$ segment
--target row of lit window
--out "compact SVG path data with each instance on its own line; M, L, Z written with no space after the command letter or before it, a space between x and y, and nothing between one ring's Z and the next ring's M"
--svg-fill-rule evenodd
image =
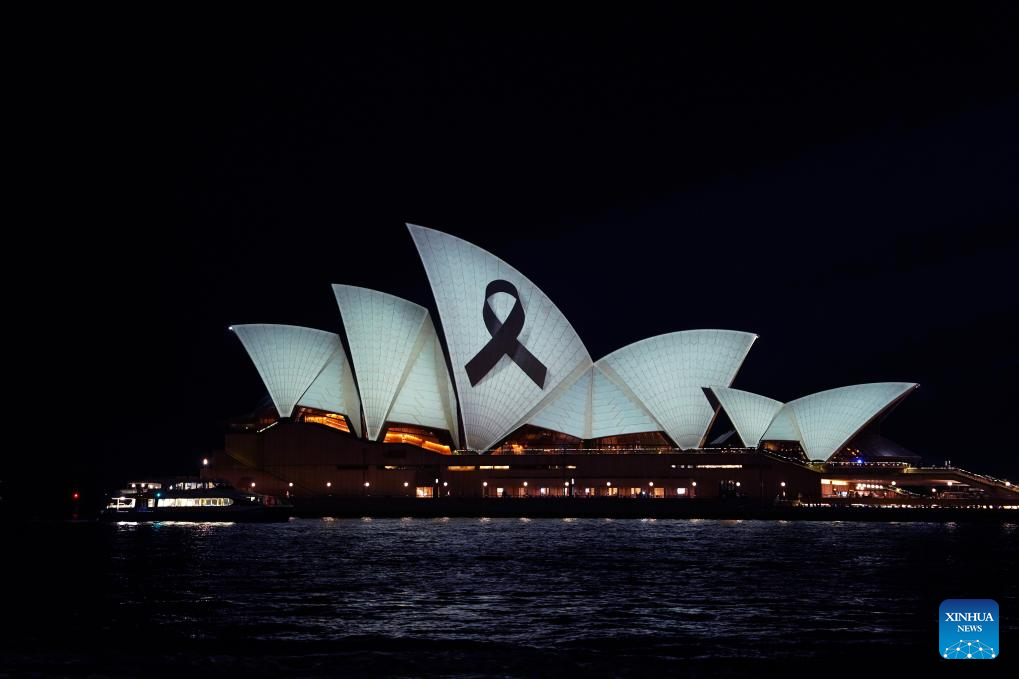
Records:
M349 427L345 418L340 415L326 414L321 416L313 415L306 415L304 419L306 422L318 424L349 433Z
M216 483L212 481L188 481L184 482L179 482L175 483L170 486L171 489L182 490L211 489L216 488Z
M844 486L850 485L850 482L843 480L839 480L821 479L820 483L823 485ZM856 483L857 489L883 489L884 485L869 483ZM895 486L896 482L892 480L891 485Z
M414 495L418 498L434 498L434 490L433 486L417 486ZM539 496L552 496L556 495L550 487L539 487ZM618 496L619 488L609 486L604 490L603 495L612 496ZM665 497L665 488L651 488L649 494L658 497ZM637 496L641 495L645 492L643 487L630 487L630 495ZM689 489L684 487L675 488L677 496L683 497L689 495ZM585 487L582 495L591 496L596 494L596 488ZM527 496L527 487L519 487L515 489L517 496ZM494 488L496 497L501 497L506 493L506 489L502 487Z
M384 439L384 443L405 443L418 446L431 451L447 455L451 454L451 447L433 442L416 435L399 432L387 432Z
M431 497L431 486L418 486L416 489L418 497ZM844 485L849 485L844 481L830 481L827 479L822 479L821 484ZM630 487L631 494L638 494L644 491L639 487ZM526 494L526 489L529 485L529 481L522 481L522 492ZM370 482L366 481L362 485L367 489L371 487ZM332 481L324 483L327 489L332 487ZM543 487L538 491L542 494L546 494L547 488ZM657 491L647 491L657 496L663 496ZM612 488L612 481L606 481L606 487ZM428 495L422 495L422 488L428 489ZM288 488L294 488L294 482L288 482ZM649 481L648 486L653 488L655 484L653 481ZM409 487L409 482L403 482L404 489ZM448 487L448 482L442 481L442 487ZM481 486L488 488L488 482L484 481ZM433 483L437 485L441 482L437 477ZM783 480L779 485L783 488L787 486ZM501 496L503 488L498 488L497 493ZM693 481L690 486L697 487L697 481ZM733 486L740 487L742 483L738 481ZM571 482L564 482L564 487L569 487ZM682 495L686 492L678 492L681 489L677 489L677 495ZM253 490L256 485L253 481L250 486ZM857 484L857 488L865 486L863 484ZM894 481L891 485L895 485ZM880 486L872 486L877 488Z
M230 498L158 498L156 507L223 507L232 505L234 501Z

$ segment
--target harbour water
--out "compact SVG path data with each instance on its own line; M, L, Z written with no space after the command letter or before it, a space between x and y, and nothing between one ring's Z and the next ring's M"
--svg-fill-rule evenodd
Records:
M1017 524L801 522L766 521L438 518L434 519L296 519L284 524L10 524L3 526L8 544L7 619L18 621L0 642L0 672L128 676L151 674L234 674L500 676L550 675L568 671L629 675L711 665L730 675L759 671L759 664L873 662L886 660L935 661L938 605L945 598L993 598L1002 610L1002 648L1007 660L1017 628L1019 533Z

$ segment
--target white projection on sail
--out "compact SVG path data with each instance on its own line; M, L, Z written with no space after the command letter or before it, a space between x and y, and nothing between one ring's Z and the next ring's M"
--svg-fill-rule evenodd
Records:
M298 326L267 324L248 324L230 326L241 341L263 381L281 417L290 417L295 406L337 351L342 349L339 336L333 333ZM346 413L353 419L357 414Z
M695 448L701 446L715 413L703 393L702 387L730 385L756 338L755 334L726 330L690 330L655 336L624 347L599 360L596 365L615 381L626 386L681 448Z
M408 225L432 287L449 353L463 418L465 443L470 450L487 450L538 412L545 403L559 396L559 387L571 382L591 365L590 356L573 327L548 297L524 275L497 257L472 244L448 234L418 226Z
M780 401L749 392L721 386L712 386L711 390L725 411L744 444L749 447L756 447L767 429L783 406Z

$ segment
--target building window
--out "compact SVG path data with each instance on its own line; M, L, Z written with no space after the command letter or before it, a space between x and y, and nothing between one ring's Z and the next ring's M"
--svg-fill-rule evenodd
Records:
M433 488L430 486L419 486L415 488L416 498L433 498Z
M443 444L434 432L411 425L388 425L384 439L384 443L403 443L420 447L433 452L448 455L452 452L450 446Z
M678 496L686 496L687 494L687 488L683 487L676 488L676 492Z
M350 431L346 418L343 415L331 413L324 413L320 415L313 415L309 414L304 416L305 422L323 425L337 430L349 433Z

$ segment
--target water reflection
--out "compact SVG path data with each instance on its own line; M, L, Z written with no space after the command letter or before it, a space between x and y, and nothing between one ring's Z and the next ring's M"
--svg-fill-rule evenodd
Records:
M62 598L66 614L19 633L36 634L40 644L55 626L86 635L89 630L118 630L118 639L143 634L177 644L196 639L239 639L245 644L338 644L343 653L398 653L402 645L419 653L441 648L454 655L482 648L511 648L510 661L539 652L583 660L611 675L598 658L610 653L642 658L765 657L797 658L818 653L873 653L875 648L925 647L931 634L929 613L942 599L973 591L973 573L980 573L980 593L1011 609L1019 605L1013 571L1019 564L1016 525L822 522L458 518L361 520L328 518L271 525L169 522L159 525L120 524L77 547L76 560L93 571L85 593ZM447 658L430 669L451 673ZM405 674L421 674L430 668L415 667Z

